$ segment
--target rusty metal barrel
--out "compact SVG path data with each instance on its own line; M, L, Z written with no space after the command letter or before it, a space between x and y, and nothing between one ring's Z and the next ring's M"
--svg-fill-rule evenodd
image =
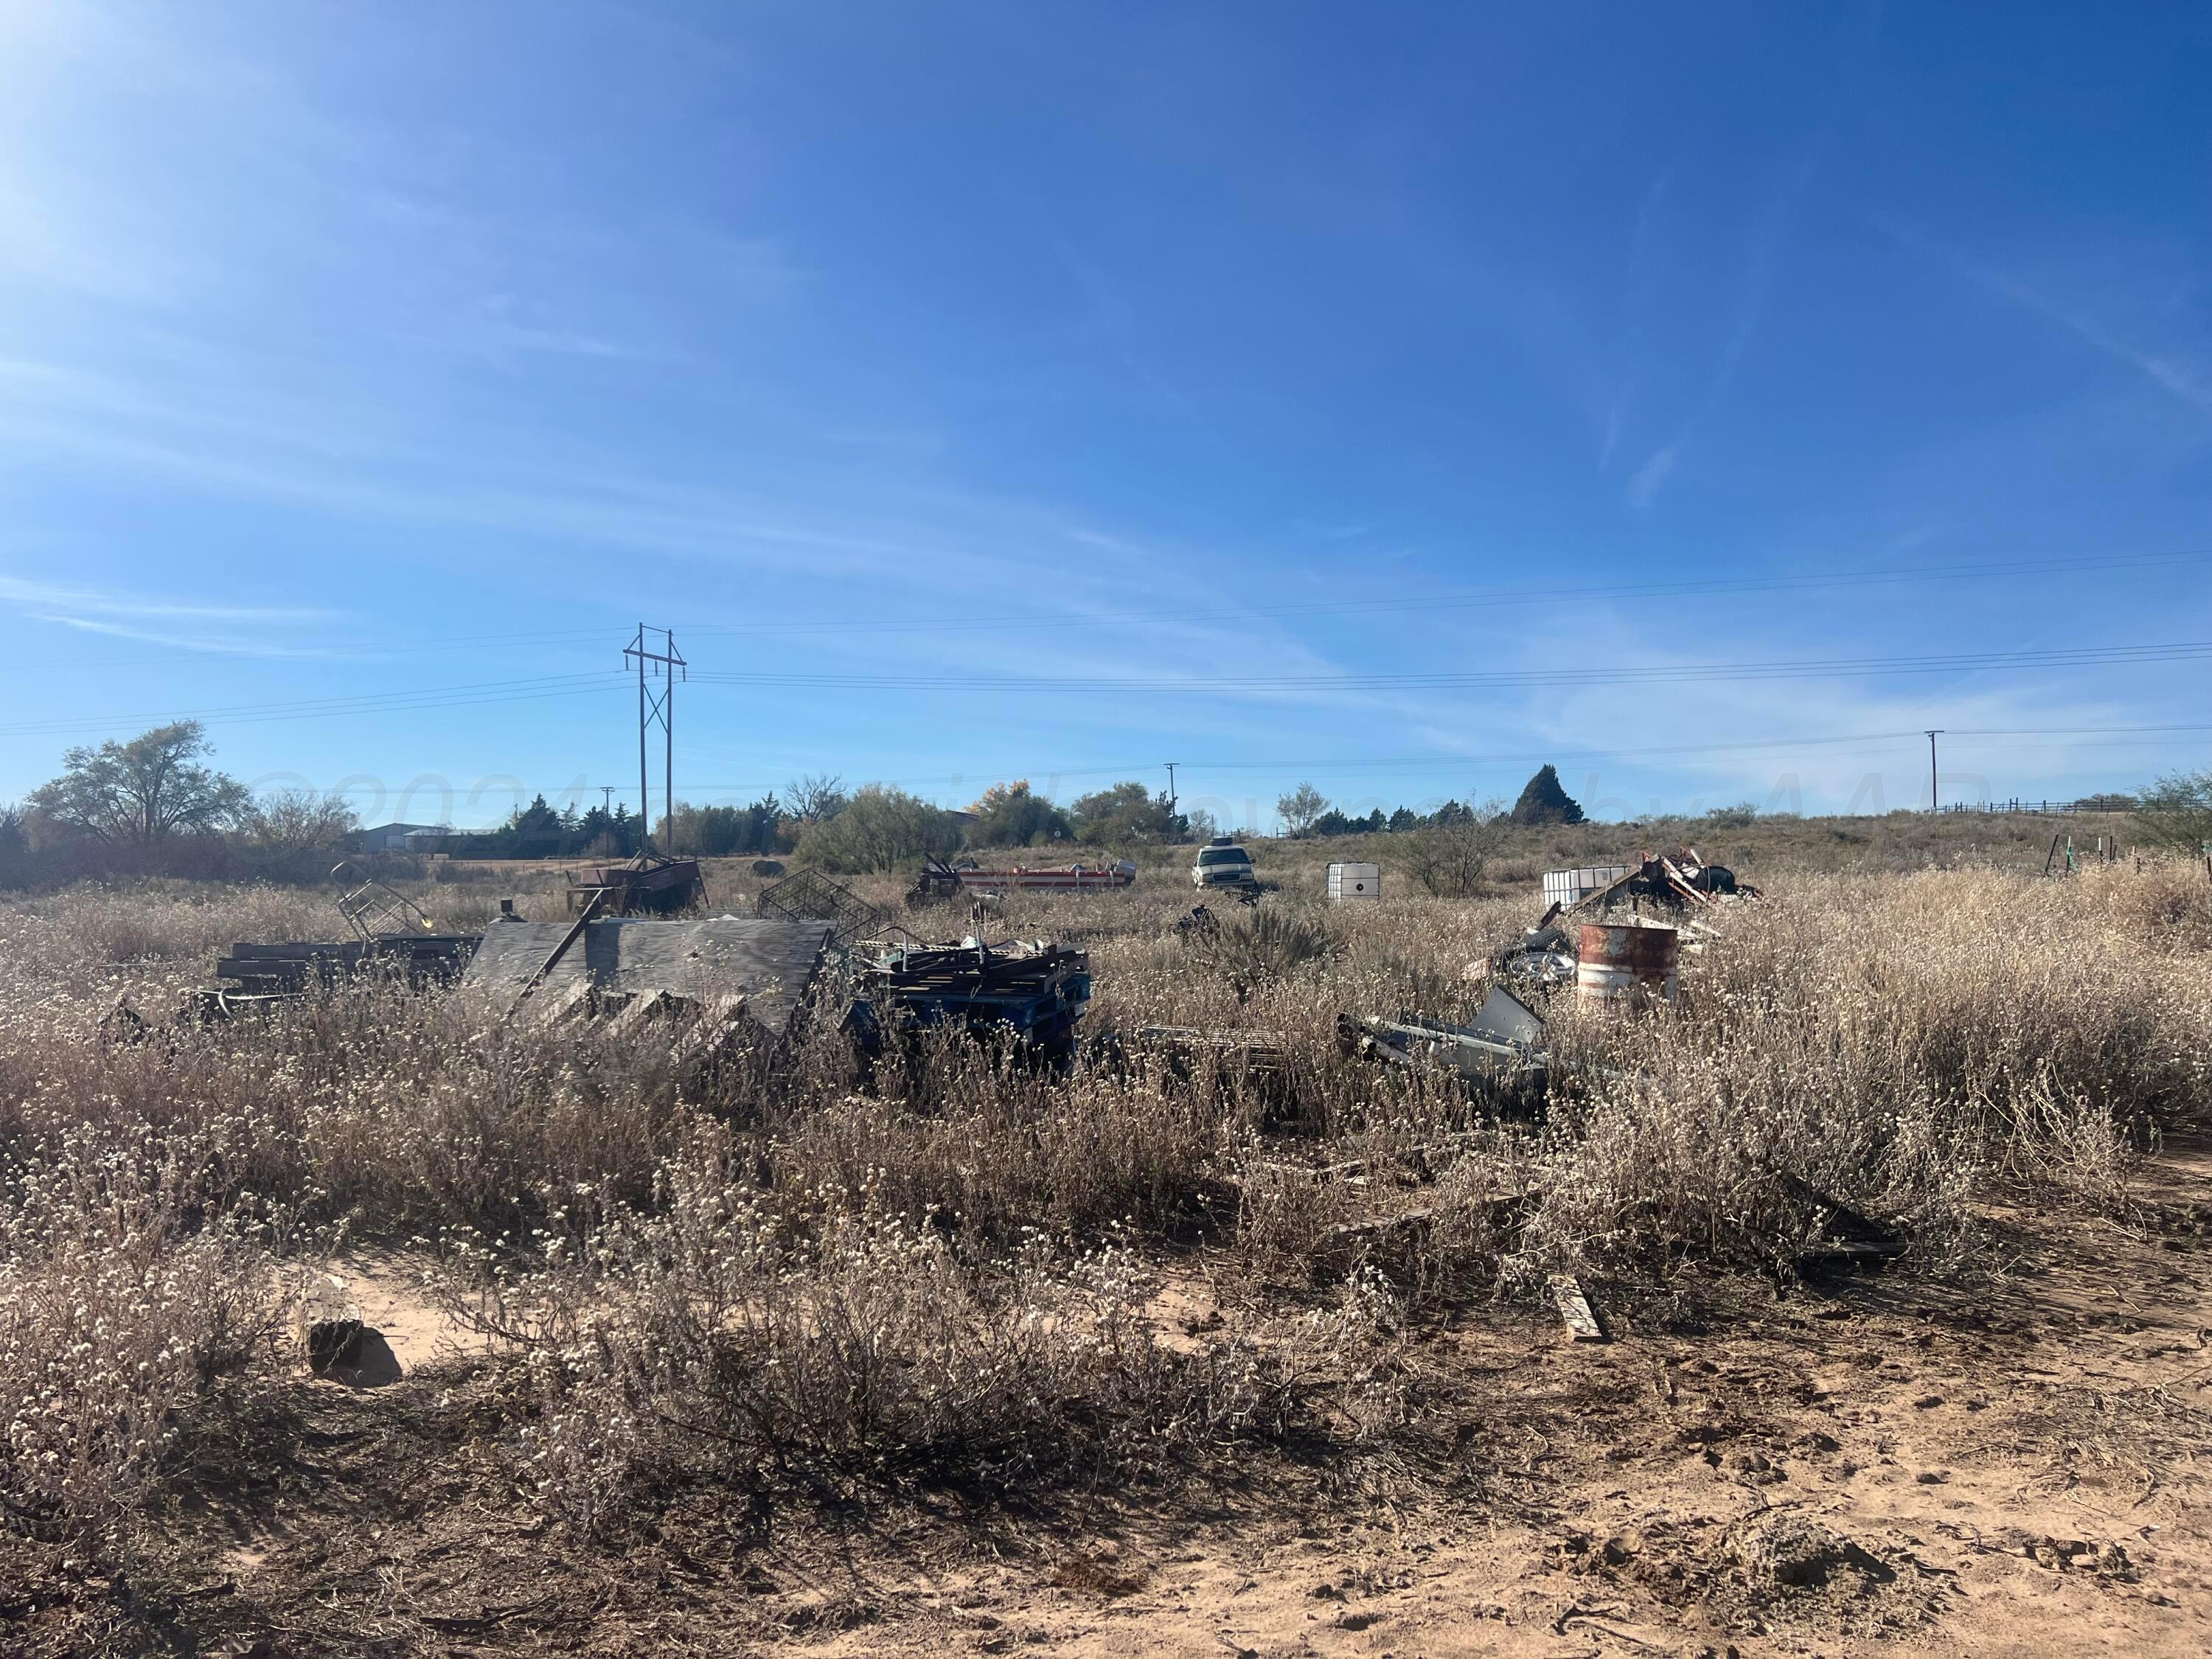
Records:
M1620 923L1586 923L1580 927L1576 979L1577 1005L1586 1009L1620 1012L1644 1006L1655 1000L1673 1001L1677 986L1680 933L1672 927L1646 922L1630 921Z

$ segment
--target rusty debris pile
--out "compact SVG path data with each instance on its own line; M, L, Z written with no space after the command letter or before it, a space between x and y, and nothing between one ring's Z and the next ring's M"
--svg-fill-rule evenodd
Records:
M1087 952L1052 939L989 941L976 878L1005 875L928 862L920 884L969 895L972 931L957 942L921 939L839 882L805 870L763 889L754 917L637 915L695 895L696 863L661 860L606 866L569 886L570 921L529 922L507 912L481 934L441 932L404 896L341 866L339 908L356 936L349 941L238 945L216 965L222 986L198 994L192 1018L232 1019L300 1000L340 982L374 973L426 990L459 983L512 1017L611 1031L665 1027L681 1057L728 1053L735 1044L775 1049L823 986L835 981L836 1018L870 1053L903 1032L947 1028L996 1037L1051 1064L1067 1062L1093 990ZM1346 1012L1337 1019L1337 1045L1348 1056L1447 1079L1503 1110L1540 1111L1551 1079L1545 1009L1571 986L1580 1007L1623 1013L1676 1000L1682 958L1715 935L1701 915L1757 891L1686 848L1676 855L1547 875L1547 911L1520 939L1466 971L1488 990L1477 1015L1462 1024L1405 1012L1391 1019ZM1133 1048L1161 1057L1172 1076L1231 1072L1264 1085L1287 1084L1289 1043L1262 1034L1160 1026L1137 1032ZM1187 944L1213 936L1220 921L1201 905L1173 924ZM1115 870L1053 872L1077 891ZM134 1013L114 1029L145 1029Z
M1550 1083L1543 1008L1571 987L1579 1006L1609 1012L1628 1012L1677 999L1681 957L1699 951L1715 931L1698 917L1723 900L1757 898L1757 890L1686 848L1673 858L1646 852L1635 862L1547 872L1543 888L1549 902L1537 922L1501 951L1468 964L1465 977L1491 988L1474 1020L1459 1025L1403 1013L1396 1021L1350 1014L1339 1016L1339 1043L1346 1054L1456 1079L1474 1094L1503 1108L1540 1106Z
M605 916L677 915L706 902L706 889L698 860L641 854L623 863L593 867L568 874L566 896L568 913Z

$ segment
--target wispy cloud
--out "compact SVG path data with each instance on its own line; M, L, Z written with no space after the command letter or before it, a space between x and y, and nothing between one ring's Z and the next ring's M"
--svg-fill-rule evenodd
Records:
M1832 137L1824 128L1788 167L1765 202L1748 238L1743 278L1730 317L1729 328L1703 398L1670 440L1658 447L1632 476L1625 493L1629 504L1639 509L1650 507L1674 471L1692 434L1722 408L1764 319L1782 252L1786 246L1800 202L1815 174ZM1647 211L1656 211L1647 191Z
M2056 301L2019 276L1939 240L1893 217L1873 214L1869 222L1901 246L1956 275L2055 324L2084 343L2137 372L2149 381L2201 411L2212 412L2212 383L2169 353L2149 349L2130 339L2088 311Z
M1686 437L1679 437L1652 453L1631 478L1626 488L1626 499L1632 506L1641 508L1650 504L1676 468Z
M217 605L73 587L0 575L0 599L20 608L45 607L107 616L204 622L224 622L274 625L335 620L341 613L325 608Z
M30 620L84 632L203 653L280 659L326 658L335 654L328 647L299 641L300 629L338 621L342 613L323 608L213 604L80 587L0 575L0 601Z
M1664 231L1667 204L1674 174L1671 167L1655 174L1641 196L1632 235L1627 270L1627 361L1620 389L1607 409L1598 461L1601 471L1609 468L1621 437L1626 418L1640 390L1645 368L1648 328L1667 263L1668 249Z
M79 631L207 654L254 657L265 659L328 660L337 657L357 655L319 647L276 644L265 640L243 638L233 635L191 635L56 612L25 611L31 620L66 627Z

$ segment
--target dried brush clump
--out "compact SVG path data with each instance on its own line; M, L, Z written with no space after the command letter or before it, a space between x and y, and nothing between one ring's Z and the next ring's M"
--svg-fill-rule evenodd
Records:
M535 1266L515 1273L497 1247L449 1234L445 1292L457 1315L510 1346L526 1370L537 1415L522 1436L537 1496L557 1518L590 1531L620 1527L676 1490L705 1485L757 1497L956 1489L993 1497L1040 1485L1080 1486L1106 1477L1154 1478L1239 1447L1280 1441L1314 1424L1322 1397L1364 1437L1385 1438L1405 1426L1407 1409L1394 1368L1375 1358L1394 1304L1378 1286L1327 1313L1219 1334L1187 1351L1168 1346L1148 1310L1158 1287L1134 1242L1114 1228L1079 1246L1029 1229L990 1257L972 1256L930 1215L902 1216L874 1188L815 1188L775 1201L698 1161L667 1167L650 1210L607 1207L569 1237L544 1241Z
M228 1206L211 1196L221 1188L204 1164L150 1131L126 1136L84 1131L65 1136L38 1166L7 1169L0 1230L0 1510L32 1535L88 1542L95 1552L116 1542L187 1408L219 1379L240 1370L266 1349L282 1316L269 1222L249 1206Z
M1465 970L1526 927L1532 899L1391 897L1337 909L1281 892L1207 942L1174 931L1193 895L1163 884L1085 900L1013 896L997 928L1082 939L1098 990L1073 1072L1031 1069L1002 1049L927 1032L868 1064L826 1016L798 1032L781 1058L687 1073L662 1040L508 1019L471 996L349 986L259 1024L103 1042L100 1018L126 992L153 1017L232 939L328 933L320 896L170 883L74 890L0 907L0 1521L44 1536L125 1536L193 1402L218 1382L265 1387L280 1280L310 1237L442 1238L446 1295L499 1340L537 1414L526 1450L533 1490L564 1522L604 1534L676 1489L721 1487L753 1496L1148 1478L1309 1435L1343 1453L1390 1447L1423 1398L1407 1324L1528 1291L1562 1266L1624 1283L1735 1268L1786 1277L1838 1206L1904 1239L1902 1271L1946 1272L1972 1261L1982 1199L2018 1195L2127 1217L2134 1165L2163 1127L2212 1118L2212 916L2198 875L2163 866L2047 881L1992 868L1763 877L1769 902L1720 908L1674 1010L1621 1020L1550 1009L1554 1086L1543 1121L1501 1121L1449 1084L1374 1066L1339 1048L1339 1013L1466 1018L1486 988ZM1230 1060L1172 1067L1137 1040L1143 1026L1200 1028L1272 1055L1264 1081ZM1169 1315L1161 1279L1203 1284L1212 1322L1194 1330Z

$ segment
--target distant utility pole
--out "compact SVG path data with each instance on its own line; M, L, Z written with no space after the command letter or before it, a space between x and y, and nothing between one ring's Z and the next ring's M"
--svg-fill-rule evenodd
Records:
M1925 731L1930 744L1930 807L1931 814L1940 811L1937 789L1936 750L1936 740L1944 729L1938 728Z
M1177 804L1175 775L1178 763L1164 763L1170 779L1170 811L1173 814Z
M603 814L611 817L611 797L615 786L605 785L600 787L603 791Z
M665 739L664 790L666 823L673 835L672 766L672 704L674 683L688 665L675 646L672 629L650 629L641 623L635 641L624 651L625 659L635 658L638 669L641 810L641 848L646 854L651 851L649 787L647 772L647 739L650 728L656 721L662 728ZM648 665L654 678L662 683L657 696L648 690ZM648 632L663 634L662 646L657 650L648 642Z

